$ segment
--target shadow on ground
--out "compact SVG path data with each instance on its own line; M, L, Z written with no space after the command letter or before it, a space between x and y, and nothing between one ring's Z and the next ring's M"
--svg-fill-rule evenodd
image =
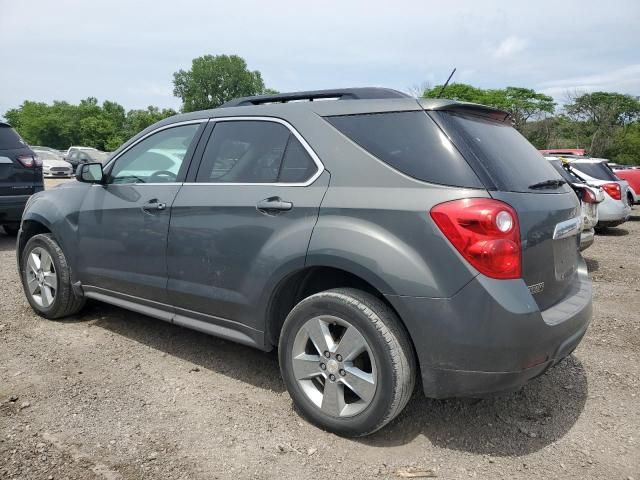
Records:
M13 250L13 252L16 248L16 236L10 236L4 233L4 232L0 227L0 252L3 252Z
M404 412L389 426L369 437L359 440L368 445L382 447L404 445L421 434L438 447L494 456L521 456L537 451L562 438L572 427L580 416L586 402L588 390L587 378L582 365L577 358L570 356L544 375L531 381L520 391L493 398L472 400L466 399L435 400L425 398L418 389Z
M593 259L585 257L584 257L588 270L589 273L597 272L599 270L600 266L598 260Z
M91 321L92 325L100 327L138 342L159 351L193 363L203 370L209 370L244 382L259 388L280 392L285 390L280 374L277 356L274 352L265 352L224 340L113 306L96 302L89 302L81 315L65 321L75 322L80 321Z
M625 236L629 234L629 231L626 229L618 227L613 227L609 228L599 229L597 233L599 236L610 237Z
M587 398L587 379L581 363L572 355L544 375L531 381L521 391L499 397L477 400L466 399L434 400L425 398L418 383L414 396L403 413L387 427L373 435L356 441L372 446L383 447L404 445L422 434L438 447L496 456L521 456L541 449L563 437L575 423L583 409ZM97 326L134 340L157 350L193 363L203 370L209 370L247 383L259 388L280 392L284 390L275 353L266 353L111 306L98 303L90 303L82 317Z

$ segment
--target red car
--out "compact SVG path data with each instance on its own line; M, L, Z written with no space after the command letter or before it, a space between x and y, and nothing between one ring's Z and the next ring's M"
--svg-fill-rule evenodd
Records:
M621 179L626 180L631 188L629 192L633 198L629 197L630 204L634 204L640 203L640 169L617 169L613 172Z

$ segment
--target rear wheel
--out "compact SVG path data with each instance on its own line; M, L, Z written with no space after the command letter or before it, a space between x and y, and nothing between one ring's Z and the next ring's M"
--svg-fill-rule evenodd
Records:
M281 333L279 349L280 366L285 383L296 406L307 419L322 428L344 436L364 436L382 428L403 410L413 391L415 380L415 361L412 347L407 334L393 311L378 298L356 289L335 289L313 295L300 302L287 317Z
M3 225L3 228L6 234L10 236L16 236L19 230L19 227L15 225Z
M85 298L77 295L73 291L71 283L70 270L63 252L51 234L40 234L32 237L26 244L21 257L21 277L25 294L31 306L37 314L49 319L56 319L75 314L84 306Z

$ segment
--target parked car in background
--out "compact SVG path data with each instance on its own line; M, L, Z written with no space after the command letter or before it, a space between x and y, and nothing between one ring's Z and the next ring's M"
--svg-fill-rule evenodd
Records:
M604 201L604 193L600 187L590 186L582 179L572 172L565 166L560 158L556 157L546 157L559 174L566 180L581 201L582 223L582 230L580 236L580 251L584 250L593 244L595 235L595 228L599 220L598 209L598 204Z
M562 157L567 159L571 170L580 177L586 180L588 184L601 187L605 193L605 200L599 206L599 219L596 229L618 226L625 222L629 219L631 212L631 205L629 202L629 187L627 181L619 179L608 166L605 160L601 159L572 157Z
M217 109L173 116L147 128L116 151L108 164L80 165L76 181L42 193L27 207L17 245L20 274L28 301L39 316L54 319L78 313L89 297L265 350L277 348L283 379L298 411L320 427L347 436L362 436L380 429L400 413L412 395L417 373L427 397L475 396L516 389L559 362L576 348L588 328L592 310L591 282L578 248L581 220L579 199L557 172L512 125L507 113L488 107L439 99L416 99L392 90L370 88L270 95L236 99Z
M22 215L26 202L32 194L43 190L42 165L40 160L32 150L9 124L0 122L0 223L8 235L15 235L18 231Z
M47 151L52 153L52 154L60 156L63 160L65 153L62 151L54 148L42 146L38 146L30 145L30 148L33 150Z
M614 170L615 175L621 179L627 181L629 185L630 189L631 197L628 198L632 204L636 204L640 203L640 169L636 168L630 168L625 166L621 166L624 168L618 168Z
M80 164L95 163L105 163L109 156L105 153L90 147L78 147L74 146L69 148L65 157L65 160L71 164L75 171Z
M546 156L586 156L586 149L544 149L539 151Z
M68 177L72 176L74 170L71 164L63 160L62 156L56 154L49 150L44 150L33 148L33 150L42 162L43 177Z

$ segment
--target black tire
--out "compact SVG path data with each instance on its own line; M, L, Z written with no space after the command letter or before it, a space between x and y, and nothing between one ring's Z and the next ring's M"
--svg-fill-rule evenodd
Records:
M352 437L365 436L378 430L395 418L407 404L414 390L416 367L414 351L408 335L395 314L385 303L372 295L356 289L340 288L318 293L303 300L291 311L284 322L279 342L279 360L283 379L297 409L312 423L324 429L343 436ZM293 351L296 335L306 322L321 315L331 315L348 321L365 339L373 354L377 370L375 393L365 409L353 416L343 417L329 415L310 400L297 381L293 372Z
M23 288L29 304L38 315L48 319L60 319L78 313L83 307L86 301L84 297L76 295L72 289L70 270L64 253L51 234L38 234L29 239L21 255L20 272ZM53 302L47 307L38 304L30 293L27 284L28 255L36 248L44 249L51 257L54 266L57 279L57 287Z
M19 226L13 225L3 225L3 228L5 232L8 236L15 236L17 235L19 230Z

